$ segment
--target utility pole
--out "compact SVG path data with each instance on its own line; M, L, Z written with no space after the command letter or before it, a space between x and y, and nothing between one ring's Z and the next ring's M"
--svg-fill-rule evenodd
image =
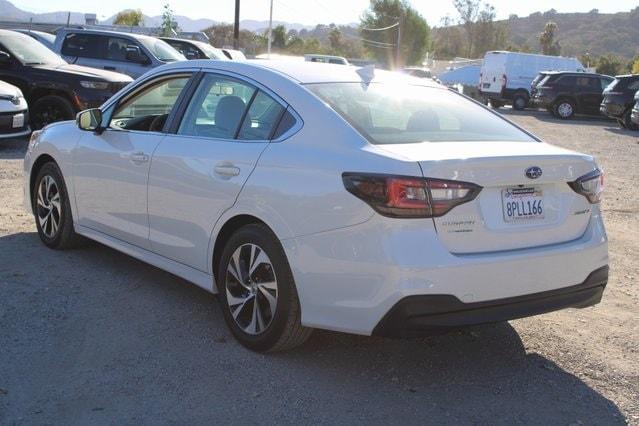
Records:
M403 20L403 13L400 12L397 29L397 36L396 53L395 68L398 69L400 68L401 50L401 32Z
M267 58L270 59L271 50L272 36L272 25L273 5L273 0L271 0L270 3L269 27L268 30L268 41L267 54Z
M240 6L240 0L235 0L235 12L234 31L234 35L233 44L235 50L239 49L239 38Z

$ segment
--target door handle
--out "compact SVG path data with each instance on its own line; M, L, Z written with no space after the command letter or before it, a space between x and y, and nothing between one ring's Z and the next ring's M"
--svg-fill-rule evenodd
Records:
M223 162L215 166L214 171L217 175L225 177L232 177L240 175L240 168L235 166L231 163Z
M142 164L148 162L149 158L150 157L142 152L136 152L130 155L130 157L131 161L136 164Z

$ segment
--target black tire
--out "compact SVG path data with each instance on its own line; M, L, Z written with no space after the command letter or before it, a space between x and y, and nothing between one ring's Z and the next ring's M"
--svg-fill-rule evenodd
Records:
M574 102L568 99L561 99L555 103L553 107L553 112L555 116L561 119L565 120L570 119L574 116L575 112L575 106Z
M57 165L53 162L48 162L41 167L37 175L32 193L32 201L34 208L34 216L39 237L46 246L55 249L64 249L76 247L83 241L82 237L75 233L73 226L73 219L68 195L65 183L61 172ZM58 217L58 224L54 233L51 225L47 220L44 224L40 218L46 215L47 209L39 203L39 193L42 183L47 177L51 178L55 184L55 191L51 190L48 197L52 198L51 194L57 193L59 196L58 200L59 210L55 215L55 207L50 208L50 217ZM54 205L51 201L43 204Z
M71 103L66 99L60 96L52 95L48 95L37 100L30 109L31 125L34 130L38 130L44 127L48 124L59 121L72 120L75 116L75 111Z
M490 106L495 109L496 109L500 108L504 106L504 104L503 102L492 99L490 99L489 102Z
M232 235L224 248L217 270L216 279L218 291L218 298L226 323L237 340L248 349L260 352L271 352L289 350L304 343L311 336L312 330L301 325L301 310L294 280L284 251L277 238L269 228L261 224L249 224L239 229ZM241 257L251 244L263 250L270 262L266 268L267 263L260 263L261 271L271 275L265 281L272 280L276 282L276 293L270 292L271 296L275 294L276 302L274 315L267 300L258 287L260 277L255 275L259 267L256 267L252 275L245 271L251 267ZM229 271L229 265L233 256L239 250L239 254L231 266L238 260L239 273L243 278L244 284L240 284L233 273ZM255 326L252 333L245 331L251 328L251 324L258 323L255 309L259 310L262 324L268 320L263 329L257 333L259 326ZM242 296L243 304L234 299L235 304L230 304L228 294L238 298L232 292L239 291L244 293ZM252 313L253 318L246 328L242 328L242 316L247 323ZM267 307L268 311L259 308L261 303L262 308ZM254 261L257 256L249 255ZM253 286L252 291L247 288Z
M528 105L529 101L529 96L524 92L519 92L514 95L513 100L513 108L520 111L525 109Z
M639 130L639 126L636 124L632 122L631 117L632 112L632 108L629 108L624 114L621 121L620 120L620 124L623 124L626 129L635 131Z

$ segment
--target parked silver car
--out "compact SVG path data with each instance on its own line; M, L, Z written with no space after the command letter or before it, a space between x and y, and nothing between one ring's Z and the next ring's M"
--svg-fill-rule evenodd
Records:
M135 78L158 66L168 63L187 59L181 53L163 41L153 37L137 34L98 30L65 28L58 30L54 47L54 51L59 54L69 63L123 73Z

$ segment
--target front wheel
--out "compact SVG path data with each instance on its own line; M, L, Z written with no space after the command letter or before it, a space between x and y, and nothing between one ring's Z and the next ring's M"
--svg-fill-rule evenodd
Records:
M276 236L266 226L259 224L251 224L241 228L232 235L224 248L217 271L216 281L218 290L218 297L226 323L237 340L248 349L263 352L270 352L286 350L302 344L308 339L313 329L301 326L301 309L292 273L284 252Z
M77 246L82 241L81 237L74 232L72 214L68 194L61 171L55 163L50 162L43 165L37 175L32 195L36 225L39 237L46 246L56 249L63 249Z
M51 123L60 121L71 120L75 117L75 112L73 107L69 101L62 97L54 95L49 95L41 98L36 101L30 111L32 129L38 130Z

